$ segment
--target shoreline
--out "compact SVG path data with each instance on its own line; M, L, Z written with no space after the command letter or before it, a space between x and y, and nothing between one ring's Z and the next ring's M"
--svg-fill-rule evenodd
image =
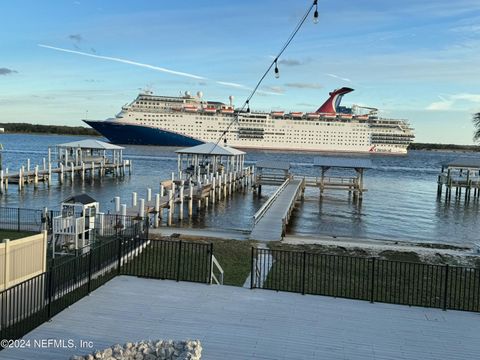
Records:
M434 264L444 264L476 267L480 266L480 253L476 253L474 246L455 245L440 243L422 243L407 241L396 241L346 237L318 236L309 236L287 235L282 241L266 242L258 242L258 245L273 248L303 251L311 251L331 254L361 257L376 257L411 262L416 262ZM234 241L249 241L249 231L233 230L193 229L170 228L151 229L149 234L154 237L201 241L229 240Z

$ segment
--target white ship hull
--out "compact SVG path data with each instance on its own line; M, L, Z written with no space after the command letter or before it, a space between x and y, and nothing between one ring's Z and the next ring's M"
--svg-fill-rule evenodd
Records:
M372 116L346 114L298 113L284 114L280 112L265 113L259 112L233 112L233 107L221 103L205 102L191 96L179 97L164 97L142 94L134 102L123 108L116 118L103 121L86 121L114 143L179 146L188 146L203 142L216 142L221 138L221 142L238 148L253 149L325 152L345 152L405 154L414 136L412 130L404 120L382 119Z

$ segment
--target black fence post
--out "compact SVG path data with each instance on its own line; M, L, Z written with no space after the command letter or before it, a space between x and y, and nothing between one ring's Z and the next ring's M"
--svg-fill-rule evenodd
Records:
M254 248L252 245L251 252L251 265L250 288L253 289L255 284L254 283L254 277L256 274L254 267L255 246Z
M449 267L448 263L445 267L445 274L444 287L443 306L443 310L446 311L448 306L447 302L448 288Z
M375 266L375 257L372 257L371 277L371 287L370 302L373 303L375 299L374 296L375 296L374 287Z
M118 244L117 261L117 274L120 274L121 272L121 268L122 250L122 240L118 238L116 240Z
M177 282L180 281L181 262L182 242L181 239L179 242L179 243L177 259L177 273L176 280Z
M213 264L213 243L210 243L209 250L210 254L209 259L209 263L208 270L209 268L207 282L208 284L212 284L212 280Z
M20 232L20 208L17 208L17 231Z
M53 263L48 273L49 274L48 283L48 302L47 315L48 319L51 319L52 310L53 290L53 284L54 270Z
M145 217L145 232L146 238L148 241L149 237L149 219L150 221L149 217L148 212Z
M88 269L88 293L89 295L91 291L91 287L92 269L92 250L89 251Z
M303 251L303 261L302 278L302 295L305 295L305 291L306 275L306 251Z

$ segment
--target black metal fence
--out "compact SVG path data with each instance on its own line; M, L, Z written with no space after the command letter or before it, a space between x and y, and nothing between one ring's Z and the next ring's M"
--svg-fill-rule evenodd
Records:
M346 256L330 255L296 251L261 249L252 248L252 265L251 288L258 288L355 299L407 305L480 312L480 269L442 265L435 265Z
M111 240L93 248L88 252L57 264L53 264L47 272L23 282L0 293L0 339L16 339L24 335L64 309L82 298L114 277L120 274L163 279L169 279L208 283L210 279L210 268L212 252L212 245L204 243L194 243L179 241L150 240L142 238L120 238Z
M14 231L39 232L42 230L44 222L46 221L42 210L16 208L0 207L0 229L5 230Z
M122 274L144 277L206 283L210 281L211 268L213 251L213 244L198 243L190 242L167 240L154 240L134 239L130 241L124 241L124 251L125 257L123 260L124 264L121 269Z
M53 218L61 215L61 211L57 210L50 210L46 212L39 209L31 209L0 207L0 230L23 232L39 232L46 229L50 235L53 231ZM133 216L123 216L116 214L96 214L92 234L94 240L107 240L117 238L145 236L149 222L145 219Z

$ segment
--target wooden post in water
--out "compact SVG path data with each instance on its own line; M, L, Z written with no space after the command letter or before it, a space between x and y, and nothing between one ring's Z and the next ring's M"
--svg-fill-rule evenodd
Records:
M215 194L216 190L216 181L215 177L212 177L212 186L213 192L212 190L211 198L212 204L214 204L216 200Z
M175 202L176 198L175 200L176 192L176 187L174 182L172 182L172 184L171 189L173 194L172 205L172 210L173 214L175 210Z
M189 217L192 217L193 209L193 184L190 184L189 189L188 209L188 213Z
M183 220L183 216L184 208L183 209L184 201L184 181L182 180L181 182L179 194L180 196L180 200L179 215L179 219L182 220Z
M139 211L138 213L140 217L144 220L145 216L145 201L142 197L139 201ZM143 221L141 222L143 223Z
M90 171L91 179L93 180L95 176L95 164L93 160L91 163L91 167Z
M72 162L70 163L71 167L71 179L73 183L74 180L74 163Z
M4 171L2 170L0 170L0 194L3 194L4 192Z
M82 167L81 174L82 182L85 178L85 164L82 160L81 167Z
M27 160L27 172L30 172L31 162L29 158Z
M48 183L49 187L51 185L52 169L51 163L49 161L48 166Z
M5 192L9 191L8 190L9 176L9 171L7 167L5 170Z
M147 194L146 198L147 202L150 202L152 199L152 192L151 188L147 188Z
M42 159L43 163L43 171L46 171L47 170L46 165L46 159L44 158Z
M159 224L160 212L160 194L155 194L155 209L154 226L156 228L158 228Z
M132 192L132 207L136 207L137 205L137 194L136 192Z
M38 186L38 172L39 168L37 164L34 169L34 188L37 188Z
M18 191L21 191L22 190L23 180L23 166L21 166L19 170L18 188Z
M173 205L174 201L173 200L173 192L170 188L170 190L168 190L168 212L167 225L170 226L172 225Z

